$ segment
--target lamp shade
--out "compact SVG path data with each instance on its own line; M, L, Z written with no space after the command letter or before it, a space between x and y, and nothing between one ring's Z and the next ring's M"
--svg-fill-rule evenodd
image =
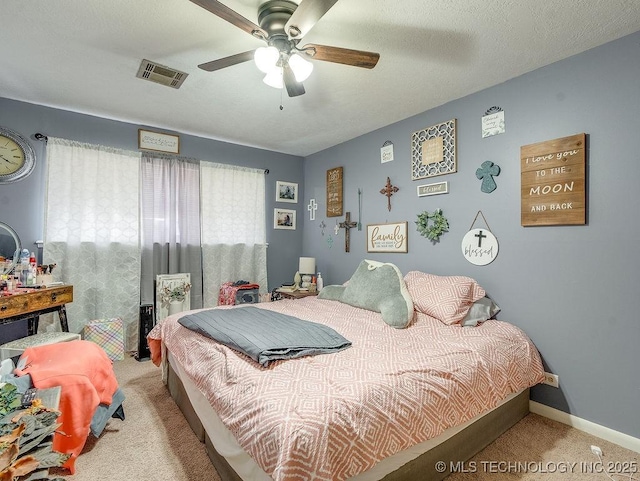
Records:
M292 54L289 59L289 64L293 72L297 82L303 82L309 77L313 70L313 64L297 54Z
M264 83L271 87L279 89L283 88L283 75L282 68L278 67L274 67L270 72L266 74L263 80Z
M258 68L264 73L268 73L275 68L280 56L279 52L277 48L272 46L267 47L261 47L257 48L254 54L254 60Z
M312 257L299 257L299 267L298 271L302 274L315 274L316 270L316 259Z

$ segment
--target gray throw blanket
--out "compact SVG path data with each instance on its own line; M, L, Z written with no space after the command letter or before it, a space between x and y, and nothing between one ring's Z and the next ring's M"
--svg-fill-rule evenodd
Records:
M228 309L213 309L202 311L182 317L178 321L181 325L245 354L263 366L268 366L271 361L340 351L351 346L350 342L330 327L269 310L252 307L240 307Z

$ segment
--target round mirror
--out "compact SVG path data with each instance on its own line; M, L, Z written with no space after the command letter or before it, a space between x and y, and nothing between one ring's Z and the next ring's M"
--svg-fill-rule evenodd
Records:
M0 275L2 275L10 273L16 265L19 259L21 248L20 240L16 232L7 224L0 222Z

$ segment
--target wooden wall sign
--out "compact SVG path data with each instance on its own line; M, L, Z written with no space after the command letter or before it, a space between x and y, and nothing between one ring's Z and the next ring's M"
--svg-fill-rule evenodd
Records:
M584 225L586 221L586 206L585 171L586 160L585 143L586 133L571 136L524 146L521 147L521 226L574 225Z
M380 224L371 224L367 225L367 252L392 253L408 253L407 234L407 227L408 223L405 221L403 222Z
M338 167L333 169L327 170L326 179L326 190L327 204L326 213L327 217L335 217L343 215L343 167Z

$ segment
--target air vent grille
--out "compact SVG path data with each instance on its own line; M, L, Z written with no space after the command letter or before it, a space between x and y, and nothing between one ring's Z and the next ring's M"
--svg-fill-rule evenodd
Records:
M136 77L178 89L182 84L188 75L188 74L154 62L144 59L143 59L137 72Z

